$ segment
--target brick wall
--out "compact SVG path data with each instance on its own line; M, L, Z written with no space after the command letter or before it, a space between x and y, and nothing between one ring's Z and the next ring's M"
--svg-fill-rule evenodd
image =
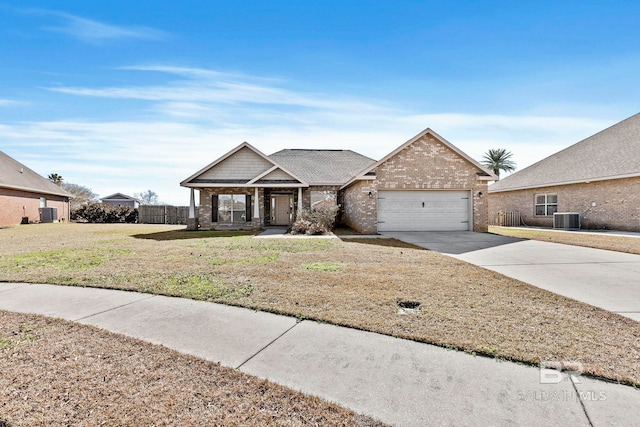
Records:
M198 209L199 223L201 229L256 229L261 228L264 224L265 207L264 200L264 189L259 188L259 207L260 217L259 221L252 218L252 221L246 222L237 222L220 224L216 222L212 222L212 196L223 194L242 194L251 196L251 212L252 216L255 202L255 188L245 188L235 187L233 188L205 188L200 190L200 200Z
M375 170L376 181L361 181L345 190L344 199L345 211L344 218L346 224L359 231L358 225L367 232L377 231L377 192L387 190L464 190L471 191L473 205L473 231L487 232L488 217L487 190L487 182L477 180L477 168L431 135L427 134L414 142L386 161ZM373 198L367 197L371 190ZM348 206L354 202L356 206Z
M358 181L344 190L341 197L342 208L342 222L346 225L363 234L377 234L377 192L373 180ZM368 197L370 191L372 196Z
M640 231L640 178L621 179L559 186L544 187L544 188L492 193L489 196L489 211L492 219L501 211L519 211L525 223L532 226L553 227L553 216L536 216L534 209L534 198L536 194L553 193L558 194L558 212L577 212L581 214L582 227L588 229L609 229L629 231Z
M27 216L30 222L38 222L40 219L39 212L41 196L46 198L46 207L57 207L58 220L63 221L68 221L69 217L69 204L66 198L61 196L45 195L15 190L0 188L0 225L13 225L20 224L23 216Z

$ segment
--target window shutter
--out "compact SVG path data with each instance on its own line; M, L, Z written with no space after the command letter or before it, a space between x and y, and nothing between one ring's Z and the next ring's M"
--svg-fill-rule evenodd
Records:
M211 221L214 222L218 222L218 195L213 195L212 198L212 214Z
M246 219L246 222L251 222L252 217L251 202L251 195L246 195L246 205L245 209L246 209L245 215Z

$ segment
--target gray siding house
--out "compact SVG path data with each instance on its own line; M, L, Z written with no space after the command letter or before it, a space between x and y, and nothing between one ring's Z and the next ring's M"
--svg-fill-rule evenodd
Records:
M115 206L131 207L135 209L139 208L139 202L136 198L120 193L116 193L109 196L100 199L103 203Z

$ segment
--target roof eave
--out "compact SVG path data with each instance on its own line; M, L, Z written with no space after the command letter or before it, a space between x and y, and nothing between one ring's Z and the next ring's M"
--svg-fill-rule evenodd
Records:
M272 184L265 184L255 183L251 184L227 183L181 183L180 186L187 188L199 189L206 188L306 188L310 186L309 184L302 182L304 183L294 183Z
M45 190L19 186L11 185L4 185L0 184L0 187L15 190L23 191L38 194L54 195L57 196L70 198L75 197L70 193L65 191L57 192Z
M524 186L514 187L502 189L493 189L489 186L489 193L493 193L514 191L530 189L542 188L566 185L583 184L587 184L593 182L597 182L611 180L640 177L640 172L628 174L605 177L591 178L585 178L578 180L537 184L528 186Z

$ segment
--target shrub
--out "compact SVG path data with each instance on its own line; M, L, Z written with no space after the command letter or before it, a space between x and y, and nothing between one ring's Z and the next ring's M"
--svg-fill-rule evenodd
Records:
M116 206L99 203L89 203L71 211L70 219L76 221L94 223L136 223L138 220L138 210L127 206Z
M306 234L311 235L324 234L329 232L333 229L339 210L339 206L333 205L320 204L320 205L310 210L303 210L298 218L291 227L291 234Z

